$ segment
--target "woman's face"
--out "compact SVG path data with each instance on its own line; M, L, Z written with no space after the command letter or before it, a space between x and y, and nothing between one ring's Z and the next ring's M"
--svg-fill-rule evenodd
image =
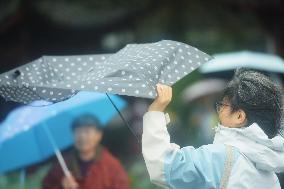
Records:
M244 126L246 122L246 118L245 113L243 110L238 110L233 112L232 109L230 102L225 98L220 102L219 103L219 107L217 110L220 123L222 125L226 127L237 128L242 127Z

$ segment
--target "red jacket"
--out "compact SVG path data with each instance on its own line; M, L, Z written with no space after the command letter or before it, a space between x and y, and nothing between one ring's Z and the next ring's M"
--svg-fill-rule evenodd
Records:
M119 161L112 155L111 155L109 151L104 148L98 148L94 162L90 166L87 172L86 176L81 176L78 156L74 154L71 154L63 159L67 160L66 161L68 167L75 178L81 189L130 189L128 178L126 173ZM45 177L42 183L43 189L62 189L62 185L61 183L64 176L63 172L61 168L57 162L55 165L53 165L48 173Z

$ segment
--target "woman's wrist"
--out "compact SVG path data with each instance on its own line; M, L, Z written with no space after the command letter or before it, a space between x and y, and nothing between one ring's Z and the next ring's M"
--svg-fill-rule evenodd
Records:
M158 106L154 104L153 104L149 106L148 111L155 111L164 112L166 107L167 106Z

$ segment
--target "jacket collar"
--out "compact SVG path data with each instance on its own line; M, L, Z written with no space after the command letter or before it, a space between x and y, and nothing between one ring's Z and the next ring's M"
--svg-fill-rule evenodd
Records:
M82 178L82 175L79 163L80 161L79 154L77 150L73 150L71 154L70 163L70 170L74 176L78 178ZM102 157L103 146L99 145L96 149L96 153L93 159L94 163L97 163L101 161Z
M237 128L232 128L226 127L222 125L219 123L215 130L216 132L214 139L214 143L231 143L234 141L239 140L243 140L258 143L262 145L266 146L271 149L279 151L284 151L284 141L283 137L279 136L275 136L274 138L270 139L268 137L264 132L259 126L256 122L247 127Z

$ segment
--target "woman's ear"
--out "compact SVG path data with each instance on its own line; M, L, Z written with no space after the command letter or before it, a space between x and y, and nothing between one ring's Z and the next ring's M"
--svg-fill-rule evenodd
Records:
M237 119L238 125L243 126L245 125L247 120L246 113L242 110L241 109L237 111Z

